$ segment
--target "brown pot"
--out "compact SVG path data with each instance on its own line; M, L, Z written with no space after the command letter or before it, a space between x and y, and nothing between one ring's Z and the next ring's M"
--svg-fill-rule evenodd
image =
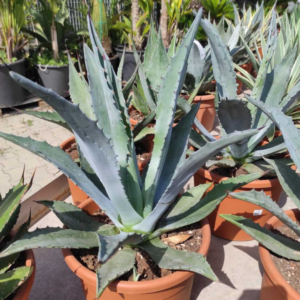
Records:
M130 282L117 280L111 283L106 289L100 299L103 300L147 300L186 300L190 299L191 292L194 276L192 272L178 271L165 277L149 281L137 282ZM87 300L95 300L96 290L96 274L82 265L73 255L70 249L63 249L63 254L66 262L69 267L81 280L85 295ZM207 220L205 219L201 221L203 238L199 253L200 253L206 256L209 250L211 238L210 229ZM83 203L79 207L90 213L94 212L98 207L90 198Z
M260 258L264 268L264 273L262 281L262 285L260 297L260 300L300 300L300 294L295 290L292 287L283 277L276 267L271 257L269 250L259 244L259 250ZM267 223L264 227L269 230L273 230L284 224L276 218L278 217L273 216ZM300 221L300 211L296 209L292 210L289 210L285 212L292 220L296 221Z
M266 210L256 205L240 200L235 199L228 195L207 218L211 227L212 234L221 238L233 241L246 241L253 240L253 238L237 227L220 217L219 214L231 214L243 216L247 218L250 218L255 222L262 226L269 220L272 214ZM254 189L258 191L264 191L265 194L269 196L276 202L278 202L283 189L280 184L278 178L273 178L275 179L256 180L240 188L235 192L246 191L250 191ZM211 190L215 184L228 179L228 178L213 173L201 167L194 176L195 186L207 183L213 183ZM260 215L253 215L258 214Z
M195 103L201 102L200 107L196 115L196 117L205 128L210 132L213 128L214 123L216 114L215 103L215 95L211 94L211 95L196 96L193 101Z
M242 68L247 71L247 72L251 74L253 66L251 62L244 64L240 66ZM237 79L236 78L237 85L238 83L237 89L237 93L238 95L242 93L243 83L241 80ZM241 74L241 73L237 71L237 74Z
M33 271L30 277L22 284L18 290L16 295L14 296L13 300L28 300L29 295L34 281L35 273L36 266L35 263L34 255L32 250L26 250L25 253L26 259L25 266L29 267L33 267Z
M78 205L80 204L88 198L90 197L76 185L73 181L68 178L68 181L70 190L74 205ZM150 152L152 152L153 148L153 135L149 135L141 141L144 145L149 151ZM60 147L63 150L67 149L71 144L75 143L75 137L73 136L68 139L61 144ZM145 168L150 158L148 159L138 163L138 168L141 173L144 168Z

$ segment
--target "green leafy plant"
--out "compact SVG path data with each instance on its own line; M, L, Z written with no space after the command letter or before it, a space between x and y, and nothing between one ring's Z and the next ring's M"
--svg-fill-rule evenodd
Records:
M5 56L6 62L11 63L17 58L20 58L20 53L28 41L24 36L21 30L26 23L25 4L25 0L1 0L0 3L0 49L4 50L6 55ZM4 56L2 53L1 58Z
M122 21L116 20L115 24L110 28L121 31L123 33L123 37L125 41L128 45L130 50L132 51L133 43L138 50L142 50L142 44L150 28L150 19L153 8L154 0L132 0L131 3L131 11L130 15L122 15Z
M205 0L200 2L205 11L208 15L211 20L214 21L218 22L223 17L225 17L232 20L234 19L234 14L233 3L229 0Z
M20 211L21 205L21 201L24 195L29 189L31 185L31 181L29 184L24 184L24 173L17 185L10 189L3 199L0 196L0 253L12 244L22 238L29 228L30 222L30 217L18 230L12 238L10 235L12 230L17 221ZM24 266L15 268L14 265L21 252L17 252L12 255L0 258L0 299L4 300L10 295L25 281L29 278L34 268Z
M40 48L46 47L50 51L52 51L52 56L55 62L58 63L60 62L60 51L59 46L63 38L63 29L65 22L69 15L67 4L67 0L60 1L58 0L42 0L38 2L41 4L41 8L38 10L32 7L31 13L32 21L34 24L34 29L30 30L25 28L22 29L40 41Z
M234 168L242 166L249 173L261 170L273 170L272 166L264 162L263 157L269 157L276 154L285 152L288 146L285 142L282 136L278 136L271 142L265 145L259 145L262 140L275 129L275 124L263 111L252 104L252 99L256 99L256 102L270 105L279 106L284 113L293 103L300 93L300 83L296 84L288 93L285 92L288 85L291 69L296 59L296 49L292 49L278 65L274 69L270 71L269 67L274 54L277 36L276 15L274 11L272 18L272 23L266 45L266 50L261 63L263 67L259 69L257 84L253 88L251 96L245 95L246 99L237 98L236 91L236 77L230 55L228 50L222 41L216 29L209 21L205 20L200 22L210 41L212 52L213 70L220 101L218 112L218 116L222 129L222 136L225 137L235 131L243 131L251 128L259 131L256 135L230 146L219 154L217 158L211 160L206 163L207 167L215 165L221 168ZM194 140L194 144L197 148L201 147L201 140ZM283 159L281 161L290 162L290 159ZM244 101L247 99L251 103ZM209 139L213 140L212 135Z
M135 261L135 249L140 248L146 251L161 268L171 268L175 270L189 270L203 275L213 280L218 280L204 257L199 254L179 251L168 247L158 238L161 234L199 221L210 213L226 196L227 192L258 178L262 174L254 174L227 180L218 185L200 201L209 185L198 186L178 196L183 187L205 161L231 143L235 143L258 133L257 129L231 134L224 139L207 143L203 148L186 158L187 141L198 107L194 106L173 129L173 118L178 96L181 90L185 75L188 56L203 12L199 11L191 28L183 40L167 71L158 94L154 146L151 160L142 178L138 172L135 150L126 105L121 88L121 84L114 72L90 20L89 27L93 48L93 52L85 45L85 57L89 81L89 89L76 72L70 78L70 91L73 97L80 97L87 100L79 106L71 103L58 95L11 71L11 76L22 86L43 99L55 109L73 131L82 155L89 165L92 172L80 169L72 159L58 147L52 147L47 143L3 133L0 136L25 148L53 163L94 200L115 225L107 225L98 223L75 206L60 202L42 201L42 203L52 209L68 228L47 228L28 233L5 249L0 257L7 257L26 248L46 247L57 248L88 248L99 247L99 259L102 265L96 271L98 285L97 290L98 298L110 282L132 269Z

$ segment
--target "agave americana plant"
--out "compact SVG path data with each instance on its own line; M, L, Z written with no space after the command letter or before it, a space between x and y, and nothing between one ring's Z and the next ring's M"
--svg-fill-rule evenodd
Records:
M300 76L300 20L298 16L299 12L295 9L291 14L286 10L284 14L279 21L280 31L276 40L274 40L274 51L270 53L271 55L268 66L268 72L275 72L275 68L282 62L287 59L291 51L295 51L295 58L289 72L288 83L285 87L284 93L286 94L294 88L294 86L299 86ZM251 62L256 72L259 73L261 68L265 70L263 57L268 56L267 42L264 38L261 41L261 53L256 49L253 54L251 50L246 44L245 46ZM254 77L246 71L235 65L235 68L239 70L241 74L237 74L237 76L249 89L254 90L257 86L261 84L261 77ZM300 119L300 115L298 110L299 106L299 98L294 101L294 103L287 109L286 113L292 116L295 121Z
M108 284L134 267L136 248L144 249L161 268L177 270L187 270L201 274L213 280L217 279L205 258L199 254L179 251L168 247L158 238L161 234L199 221L208 215L226 196L228 192L258 178L262 174L258 173L230 179L219 184L200 201L210 184L202 185L191 189L182 195L178 196L183 187L198 169L211 157L230 144L236 143L257 133L256 129L231 134L217 141L209 142L198 151L186 158L186 152L189 133L198 107L194 106L173 129L174 115L177 99L182 87L186 71L188 57L202 14L200 10L171 63L165 76L157 97L157 103L154 148L151 160L141 179L138 170L132 133L120 82L114 72L98 38L92 23L88 20L93 51L84 45L92 105L85 108L71 103L58 95L15 73L10 74L18 83L40 97L55 109L73 131L82 154L96 175L96 179L77 166L68 155L58 147L52 147L47 143L3 133L0 136L35 153L53 163L93 199L112 221L115 225L107 225L97 222L75 206L60 202L42 201L43 204L51 208L68 228L46 228L27 233L20 239L12 243L0 254L0 258L7 257L25 249L40 247L57 248L99 248L99 259L101 265L96 272L98 285L97 290L97 298L101 295ZM82 92L79 86L74 86L74 92ZM117 86L114 94L111 84ZM87 116L88 111L94 117Z
M239 216L222 214L221 217L242 229L251 236L268 249L282 257L293 260L300 261L300 242L283 236L261 227L250 219ZM299 140L300 136L299 131L294 125L291 117L284 115L279 106L275 107L271 107L255 103L260 106L275 123L281 129L290 153L297 167L300 168L300 158L299 151L300 147ZM279 207L277 203L264 193L253 190L248 192L229 193L234 198L258 205L272 213L275 216L285 225L293 231L300 237L300 226L286 215L284 211ZM298 210L300 207L300 197L299 188L300 180L299 176L291 167L280 161L265 158L266 162L273 167L284 190L293 202Z
M291 106L300 94L300 83L296 84L288 93L285 92L289 81L290 72L294 64L296 57L296 49L292 49L284 59L270 72L268 72L272 57L275 50L277 28L276 27L276 15L273 11L272 24L267 41L266 52L262 59L262 66L259 71L257 83L254 87L252 91L251 97L244 95L251 102L246 102L245 99L237 98L236 91L236 78L229 52L218 34L217 30L206 20L202 20L201 24L207 35L211 45L214 77L215 77L220 100L219 106L218 115L222 130L222 136L225 137L235 131L243 131L251 128L259 131L256 135L237 143L231 145L226 149L222 151L222 155L223 159L214 159L207 162L206 167L214 165L227 168L229 167L242 166L250 173L259 170L274 169L262 159L286 151L288 145L283 136L276 137L273 141L265 145L259 145L263 138L273 131L276 123L265 114L261 109L256 107L257 103L261 104L278 106L284 112ZM192 131L191 138L191 143L199 149L203 140ZM290 162L288 158L283 161ZM210 140L214 140L211 135Z
M3 199L0 197L0 254L5 247L8 247L24 236L28 229L30 224L30 218L22 225L20 227L13 237L10 237L11 232L16 223L19 216L21 205L21 201L25 193L29 190L32 181L28 184L24 184L24 172L18 184L9 190ZM10 295L25 281L29 278L33 271L33 268L25 266L14 268L14 264L18 258L21 252L17 251L12 255L0 258L0 299L4 300Z

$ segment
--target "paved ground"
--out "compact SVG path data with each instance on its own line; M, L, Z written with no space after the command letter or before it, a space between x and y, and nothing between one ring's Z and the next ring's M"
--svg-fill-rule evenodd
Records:
M26 164L25 175L26 183L30 179L36 167L36 173L32 188L31 188L24 198L24 200L60 175L57 168L43 159L20 147L12 143L0 138L0 179L1 183L0 188L0 193L3 195L14 185L19 181L25 164ZM24 137L30 137L39 141L44 140L54 146L58 146L65 140L71 136L71 133L67 130L54 124L42 120L25 114L8 114L1 118L0 119L0 131L13 134Z

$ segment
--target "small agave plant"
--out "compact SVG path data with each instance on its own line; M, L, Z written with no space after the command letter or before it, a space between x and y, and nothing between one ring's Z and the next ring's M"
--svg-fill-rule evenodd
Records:
M276 38L276 15L274 11L266 49L266 54L262 59L262 66L259 71L257 83L252 91L251 96L245 95L246 99L238 98L236 94L236 77L230 55L228 50L222 41L216 29L206 20L202 20L201 24L209 39L212 51L213 70L220 101L219 105L218 116L221 126L222 132L222 136L225 137L233 132L251 129L258 129L258 134L237 143L229 145L227 149L221 151L222 159L215 159L209 160L206 164L207 168L213 165L226 168L231 167L242 166L248 173L273 169L273 167L264 161L262 157L268 157L280 153L285 152L288 147L288 143L284 135L276 137L269 143L265 145L258 145L266 136L274 131L275 125L283 132L286 129L282 129L283 124L278 125L279 119L275 121L264 112L266 106L271 110L270 106L275 106L280 116L289 108L300 95L300 81L286 93L286 88L288 84L291 70L294 64L296 57L296 50L292 49L286 56L271 72L269 67L275 50ZM191 142L196 148L201 149L202 137L192 131ZM281 159L287 163L291 163L291 159ZM211 136L205 137L211 140L215 138Z
M145 250L159 267L176 270L187 270L201 274L213 280L218 280L203 255L179 251L165 245L159 238L161 234L199 221L207 216L226 196L228 192L260 177L260 173L252 174L226 180L217 186L202 199L210 184L198 186L178 196L184 186L197 170L211 157L232 143L236 143L258 133L256 129L231 134L217 141L208 142L198 151L186 158L186 150L190 131L198 106L193 106L190 110L179 122L176 127L172 127L178 97L184 81L189 53L201 19L202 11L200 10L169 66L157 96L156 118L154 148L149 165L141 178L137 168L137 163L132 133L120 82L114 72L98 38L92 23L88 20L93 52L85 45L85 55L92 106L86 108L92 117L87 116L83 109L52 92L15 73L10 74L19 84L51 105L73 131L82 154L95 174L95 178L77 166L68 155L58 147L52 147L47 143L3 133L0 136L35 153L54 164L95 201L115 225L100 224L75 206L60 202L42 201L42 203L52 209L68 229L58 228L46 228L27 233L20 239L14 242L1 253L0 258L8 257L22 250L40 247L55 248L99 248L99 260L102 264L96 271L98 285L97 290L97 298L101 295L108 284L134 267L137 248Z
M31 185L31 181L29 184L24 184L24 172L18 184L8 191L4 198L2 199L0 194L0 254L8 247L22 238L29 228L30 222L30 217L18 230L13 237L10 236L19 216L21 205L21 201L24 195L29 189ZM14 268L14 264L23 250L17 251L13 254L5 257L0 257L0 299L5 300L10 295L25 281L29 278L33 271L33 268L25 266Z

